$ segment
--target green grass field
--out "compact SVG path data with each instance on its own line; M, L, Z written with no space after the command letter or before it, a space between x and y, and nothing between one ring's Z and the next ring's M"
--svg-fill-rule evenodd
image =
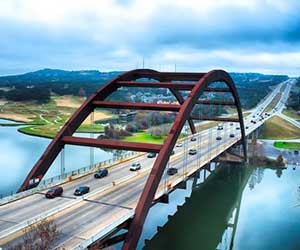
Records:
M286 149L290 149L299 150L300 148L300 142L287 142L277 141L273 143L274 147Z
M125 137L122 141L133 142L148 143L163 144L165 137L156 137L152 136L146 132L138 132L136 133L135 133L131 136Z
M259 137L259 138L264 139L296 139L300 138L300 132L299 128L298 128L279 117L278 116L274 116L265 122L265 124Z

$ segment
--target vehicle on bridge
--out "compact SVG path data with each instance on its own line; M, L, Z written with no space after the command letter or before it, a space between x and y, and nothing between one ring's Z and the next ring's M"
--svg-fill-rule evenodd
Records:
M88 193L90 189L89 186L81 186L79 187L75 190L74 195L78 196Z
M178 169L173 167L169 168L168 167L167 174L170 175L174 175L178 173Z
M155 158L156 157L156 153L150 152L152 153L147 154L147 158Z
M218 123L217 130L223 130L223 124L220 123L219 125Z
M197 154L197 150L195 149L190 149L189 151L189 155L193 155Z
M105 169L101 169L97 171L94 175L95 178L102 178L108 175L108 169L104 168Z
M198 139L196 137L192 137L190 141L196 141Z
M45 195L46 198L54 198L58 196L61 196L63 192L63 188L59 186L56 186L52 188L47 191Z
M136 171L141 169L141 164L139 163L133 163L130 168L130 171Z

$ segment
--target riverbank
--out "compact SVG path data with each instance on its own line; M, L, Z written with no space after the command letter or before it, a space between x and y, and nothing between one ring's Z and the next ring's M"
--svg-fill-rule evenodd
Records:
M274 147L278 148L296 150L300 150L300 142L294 142L280 141L276 141L273 143Z

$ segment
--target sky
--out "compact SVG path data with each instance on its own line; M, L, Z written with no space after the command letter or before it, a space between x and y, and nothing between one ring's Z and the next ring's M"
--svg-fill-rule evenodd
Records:
M142 68L144 59L144 67L164 71L174 71L176 66L176 71L196 71L203 72L218 68L231 72L257 72L271 74L287 74L291 76L300 76L300 0L183 0L143 0L139 1L121 0L0 0L0 75L6 75L22 73L47 68L74 70L96 69L102 71L130 70L136 68Z

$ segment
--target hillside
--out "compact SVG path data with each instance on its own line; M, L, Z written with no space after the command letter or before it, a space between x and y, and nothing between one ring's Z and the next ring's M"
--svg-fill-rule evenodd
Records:
M69 71L54 69L45 69L20 75L8 76L4 76L0 77L0 98L10 101L36 101L44 103L49 102L51 93L59 96L66 95L82 96L85 97L90 95L106 82L122 73L121 71L109 72L102 72L94 70ZM282 75L265 75L257 73L230 73L238 89L243 108L248 109L256 105L258 101L262 99L269 92L273 85L277 84L282 81L287 79L289 77ZM126 93L120 93L116 98L121 99L137 93L140 90L126 89ZM154 88L148 91L153 94L157 92Z

